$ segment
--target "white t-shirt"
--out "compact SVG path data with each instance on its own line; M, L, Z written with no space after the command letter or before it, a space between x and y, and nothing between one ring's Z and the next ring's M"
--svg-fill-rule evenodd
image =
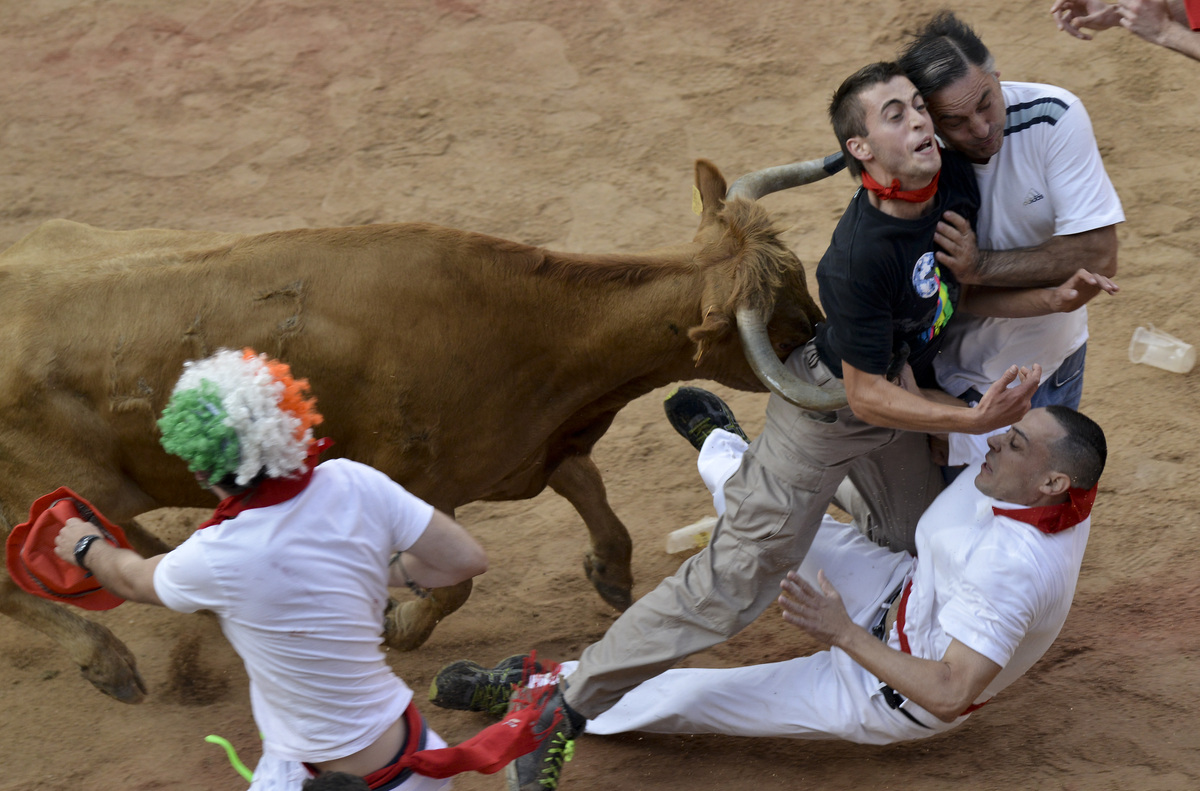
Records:
M1119 223L1125 219L1119 199L1104 168L1086 110L1078 97L1063 89L1042 84L1002 82L1002 89L1007 110L1004 144L987 164L973 165L982 199L976 233L981 250L1006 250L1038 246L1053 237L1079 233ZM961 313L948 325L941 352L934 364L938 382L947 392L957 396L972 386L982 393L1011 365L1042 364L1044 381L1088 339L1086 307L1071 313L1020 319L981 318Z
M318 465L308 486L299 495L281 504L244 511L232 519L197 532L162 560L154 573L155 592L167 607L186 613L208 608L218 616L223 632L243 660L249 677L254 718L263 736L264 753L286 761L326 761L347 756L373 743L409 704L413 693L385 662L381 646L382 615L388 600L388 563L391 553L407 549L423 534L434 510L376 469L339 458Z
M976 460L938 497L921 518L916 532L917 558L905 614L904 632L914 656L941 659L953 638L997 663L1003 668L975 702L987 700L1022 676L1048 649L1063 626L1072 601L1090 528L1090 519L1056 534L1046 534L1029 524L993 514L992 507L1019 509L1025 506L1002 503L984 495L973 485L981 463ZM890 646L900 649L898 629L892 629Z

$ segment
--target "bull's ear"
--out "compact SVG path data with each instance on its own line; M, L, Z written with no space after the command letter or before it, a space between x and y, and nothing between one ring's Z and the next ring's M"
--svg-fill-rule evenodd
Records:
M715 165L706 159L697 159L695 165L695 188L701 204L698 211L705 219L709 219L722 208L727 188L726 181Z
M713 344L718 343L731 335L733 328L733 323L729 315L713 307L705 312L702 323L688 330L688 336L697 346L693 359L698 364L705 353Z

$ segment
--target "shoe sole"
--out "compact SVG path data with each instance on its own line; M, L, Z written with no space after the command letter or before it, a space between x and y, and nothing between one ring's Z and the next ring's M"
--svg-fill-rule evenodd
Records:
M703 440L692 436L686 423L673 412L671 401L682 394L689 398L708 403L720 414L721 421L713 420L713 415L709 414L707 418L713 422L713 427L705 435L718 428L734 433L748 442L747 438L731 409L719 396L702 388L687 386L680 386L671 391L663 401L664 409L668 422L676 432L691 444L698 451L702 450Z
M446 666L436 674L429 691L429 700L432 704L441 708L452 710L471 711L469 701L467 706L455 705L455 701L438 701L438 679L452 670L458 668L465 668L472 672L484 672L488 670L477 663L469 660L458 660Z

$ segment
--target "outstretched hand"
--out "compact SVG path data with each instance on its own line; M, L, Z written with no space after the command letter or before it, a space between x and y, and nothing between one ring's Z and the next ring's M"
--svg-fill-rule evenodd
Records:
M803 580L796 571L790 571L781 583L782 593L778 600L783 613L783 621L800 628L828 645L838 645L841 638L854 626L837 591L827 579L822 570L818 572L819 591Z
M1040 383L1041 367L1038 363L1029 368L1010 366L1004 373L988 390L975 408L980 423L974 433L983 433L1017 423L1031 408L1031 400ZM1010 387L1019 377L1020 381L1017 385Z
M1170 10L1165 0L1121 0L1117 7L1119 22L1123 27L1143 39L1166 47L1165 35L1173 23Z
M1055 0L1049 12L1056 21L1058 29L1082 40L1092 40L1093 36L1082 30L1086 28L1098 31L1108 29L1120 23L1121 17L1118 6L1098 0Z
M1051 292L1050 299L1055 312L1071 312L1084 305L1100 292L1114 294L1120 289L1110 278L1080 268L1075 274Z
M939 264L948 268L959 282L965 284L982 283L979 268L979 253L976 235L967 219L952 211L946 211L935 232L934 241L941 249L935 253L935 258Z

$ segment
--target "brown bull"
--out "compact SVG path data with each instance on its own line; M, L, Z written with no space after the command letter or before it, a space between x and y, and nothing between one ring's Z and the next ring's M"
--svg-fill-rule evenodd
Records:
M287 361L298 375L309 378L337 453L373 465L447 513L470 501L531 498L548 485L576 506L591 535L584 568L602 597L620 609L631 603L630 537L609 505L590 451L628 401L677 379L708 378L738 389L763 390L735 332L737 314L768 317L765 336L779 357L808 340L821 314L807 292L803 266L779 239L766 213L752 201L724 201L725 182L713 165L700 160L695 176L705 209L694 242L640 255L570 255L430 225L381 225L249 235L153 230L109 232L66 221L47 222L0 257L0 533L24 519L31 501L62 484L71 487L128 528L131 540L145 555L166 549L131 520L138 514L164 506L212 506L183 464L160 449L155 423L185 360L206 356L220 347L251 347ZM111 633L69 609L23 593L4 574L0 579L0 610L62 643L90 682L121 701L138 701L145 692L132 656ZM388 644L413 649L469 595L470 582L388 610Z

